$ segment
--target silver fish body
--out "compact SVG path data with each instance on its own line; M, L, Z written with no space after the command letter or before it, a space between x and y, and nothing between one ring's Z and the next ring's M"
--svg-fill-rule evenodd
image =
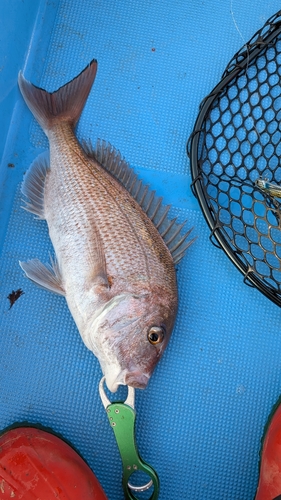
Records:
M78 77L57 91L51 94L30 84L20 74L19 81L20 89L28 105L48 136L50 147L50 163L44 157L36 160L26 176L22 190L29 200L26 208L47 222L56 257L51 266L45 266L36 259L20 264L30 279L47 289L65 296L68 306L83 340L86 345L98 358L109 389L114 392L121 383L141 388L145 387L170 338L177 311L177 287L173 256L154 223L143 208L143 203L147 202L154 206L154 219L158 215L158 226L164 229L174 244L176 255L180 258L189 244L184 243L185 237L178 239L172 223L167 223L165 210L159 201L148 195L143 186L134 177L126 163L112 147L105 143L99 143L95 152L90 146L84 148L78 143L73 130L82 110L96 73L96 61L93 61ZM143 193L142 200L138 199L137 189ZM131 192L124 187L125 181L129 184Z

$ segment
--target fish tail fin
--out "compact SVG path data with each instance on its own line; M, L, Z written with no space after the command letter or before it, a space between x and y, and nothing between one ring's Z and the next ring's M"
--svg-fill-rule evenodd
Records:
M94 81L97 69L97 61L94 59L81 73L72 80L57 90L50 93L45 90L34 85L26 80L20 71L18 79L18 84L24 99L29 108L47 135L49 130L55 125L62 122L67 122L74 127L80 116L91 88Z

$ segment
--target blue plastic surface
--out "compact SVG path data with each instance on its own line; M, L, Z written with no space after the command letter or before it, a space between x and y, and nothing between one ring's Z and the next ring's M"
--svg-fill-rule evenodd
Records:
M82 342L63 298L38 289L23 276L17 261L37 257L46 262L51 248L46 225L21 209L20 186L24 173L32 161L47 145L47 140L27 109L17 88L17 73L21 69L32 82L53 91L77 75L94 56L99 61L98 74L77 130L78 138L105 138L117 147L145 181L149 182L182 219L187 218L198 238L179 266L178 275L180 302L178 318L171 342L147 389L136 393L137 438L141 456L157 470L161 483L160 499L218 500L248 500L254 497L257 482L260 439L267 416L281 391L281 311L257 291L244 285L241 276L223 253L211 245L207 226L189 187L191 180L185 145L194 123L200 101L217 83L229 59L280 6L278 1L234 0L229 1L143 0L139 2L119 0L112 2L87 0L33 1L2 0L0 35L0 145L2 158L0 172L0 238L1 244L0 301L0 429L19 421L27 421L51 427L73 443L96 473L110 500L122 500L121 463L116 444L98 394L101 372L97 361ZM21 288L25 292L10 309L7 297L10 292Z

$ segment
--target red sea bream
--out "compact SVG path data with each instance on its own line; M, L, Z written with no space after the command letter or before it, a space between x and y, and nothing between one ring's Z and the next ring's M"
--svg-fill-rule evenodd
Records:
M27 82L21 73L19 77L19 87L27 104L49 139L50 151L36 159L28 171L23 182L22 191L28 200L25 208L47 222L50 236L56 256L48 266L36 259L20 263L27 277L45 289L65 296L70 311L85 344L98 358L109 389L115 392L119 384L126 384L134 387L145 388L155 366L161 357L168 342L174 325L178 303L175 265L183 256L190 243L186 239L189 233L181 234L182 225L167 217L169 207L162 206L162 199L157 197L137 177L127 163L111 145L99 140L95 149L89 144L79 144L74 133L74 128L79 118L96 75L97 63L94 59L81 74L56 91L50 93Z

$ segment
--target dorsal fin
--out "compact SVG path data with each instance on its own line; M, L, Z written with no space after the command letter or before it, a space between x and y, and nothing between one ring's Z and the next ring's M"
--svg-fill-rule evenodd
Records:
M177 223L176 219L169 219L168 214L170 207L162 204L162 197L155 196L155 191L151 191L148 186L140 180L126 161L116 149L109 143L98 139L95 150L90 142L84 142L83 147L87 155L97 161L127 189L155 225L170 251L176 265L181 260L189 246L193 243L194 239L187 242L187 238L192 230L192 229L182 234L182 230L185 223L181 224Z

